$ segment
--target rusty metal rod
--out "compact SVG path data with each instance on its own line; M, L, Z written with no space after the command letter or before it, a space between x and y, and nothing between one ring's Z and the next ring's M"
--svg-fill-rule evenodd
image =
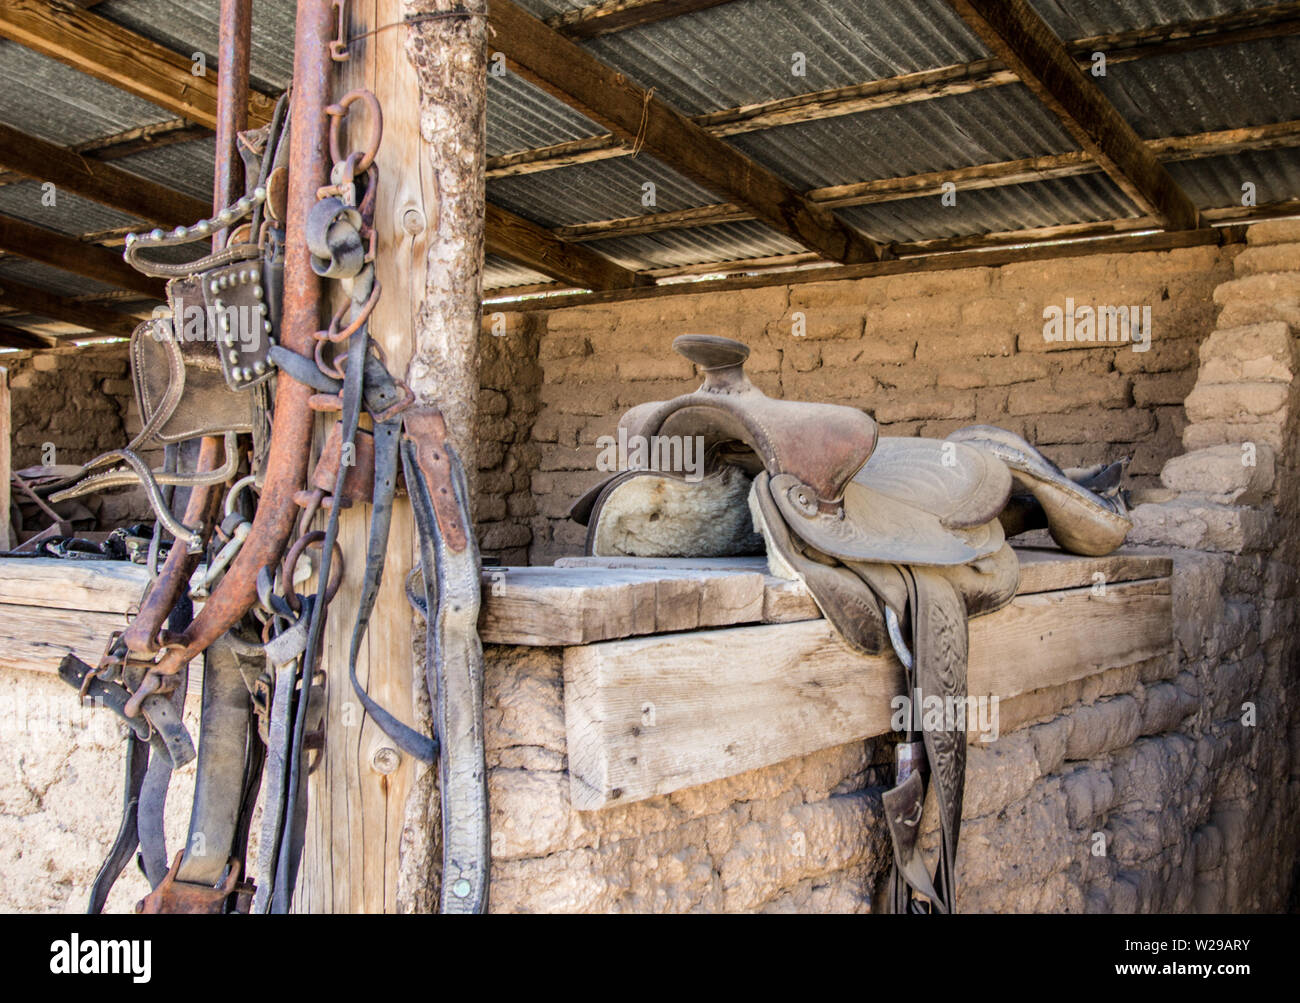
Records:
M214 172L214 212L233 203L244 194L243 162L238 150L237 134L247 129L252 15L252 0L221 0L217 93L216 168ZM213 236L213 251L223 250L227 234L225 230L217 230Z
M332 67L328 46L333 37L330 0L300 0L297 9L293 90L290 114L290 174L282 319L280 341L285 348L309 357L314 353L313 333L320 327L321 281L312 270L305 235L306 217L328 175L328 119L324 112ZM172 675L229 629L255 602L257 571L278 564L299 513L293 495L305 485L313 420L308 401L313 391L281 370L277 376L276 403L265 479L253 525L235 561L181 639L182 647L169 650L154 671Z
M252 13L252 0L221 0L217 98L217 122L214 172L213 215L238 199L243 193L243 169L237 146L237 133L247 127ZM202 554L174 545L138 615L121 637L128 651L137 656L152 656L160 648L160 632L176 602L184 592ZM212 532L219 510L224 484L192 488L183 519L187 526L198 529L203 546ZM215 470L221 461L222 438L209 436L202 438L196 468L200 472ZM214 233L213 250L223 249L226 235L224 230ZM171 671L178 671L189 659L185 659Z

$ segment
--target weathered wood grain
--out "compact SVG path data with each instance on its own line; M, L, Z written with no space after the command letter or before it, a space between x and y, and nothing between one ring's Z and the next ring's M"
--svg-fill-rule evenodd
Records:
M629 802L726 777L828 747L890 731L891 699L903 690L902 669L892 655L865 657L848 650L824 620L735 628L607 642L565 650L565 695L572 804L582 811ZM1018 596L1009 607L970 623L969 693L973 696L1012 697L1160 655L1172 648L1172 603L1168 579L1115 584L1099 596L1090 588Z

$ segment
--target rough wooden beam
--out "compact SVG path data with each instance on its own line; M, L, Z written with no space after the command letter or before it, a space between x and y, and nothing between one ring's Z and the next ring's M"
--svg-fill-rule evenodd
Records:
M0 7L0 35L203 126L215 128L217 68L209 63L203 76L193 75L191 59L99 15L73 7L57 6L38 0L6 0ZM253 92L249 100L249 126L255 128L269 122L275 101L269 95Z
M616 135L655 156L697 182L749 208L759 218L796 241L830 259L847 263L880 259L882 252L878 245L815 204L753 160L699 128L686 117L507 0L491 0L490 17L495 34L492 44L505 55L513 71L586 115Z
M892 178L886 178L810 190L806 194L812 201L836 208L939 195L949 181L964 191L1007 186L1100 172L1100 166L1086 153L1075 151ZM1279 149L1300 146L1300 119L1286 122L1144 141L1153 154L1166 163L1208 158L1255 150ZM579 242L750 219L752 215L734 203L717 204L557 227L553 232L562 239Z
M156 149L178 143L212 137L211 130L187 122L183 119L173 119L168 121L139 127L78 144L66 149L85 158L95 161L105 162L123 158L143 151ZM27 176L16 171L0 169L0 187L25 180Z
M40 316L107 335L129 337L139 322L133 318L96 305L79 303L62 296L6 280L0 280L0 307L20 313Z
M1060 120L1079 145L1092 156L1123 192L1144 212L1158 216L1171 229L1190 229L1200 225L1199 213L1193 203L1095 84L1082 72L1068 50L1026 0L948 0L952 7L978 36Z
M149 124L85 142L72 147L75 152L88 155L97 160L108 161L119 159L144 151L157 149L175 144L211 138L213 134L211 129L190 123L181 117L162 122Z
M691 119L711 134L720 137L936 99L1018 82L1018 78L997 59L988 58L708 113ZM1109 66L1150 57L1285 36L1300 33L1300 2L1289 2L1194 21L1085 37L1066 43L1070 53L1086 69L1094 51L1106 52ZM630 155L632 148L613 135L603 135L499 155L488 160L488 178L512 176Z
M55 343L53 339L17 328L0 322L0 347L21 350L42 349L52 347ZM0 485L0 489L8 485L6 477L4 485Z
M605 0L585 7L559 13L546 19L545 24L572 40L592 38L719 6L733 0Z
M0 166L40 182L50 182L61 189L138 218L170 226L189 224L210 214L212 208L207 203L104 163L99 163L73 151L25 134L0 123Z
M489 202L485 207L485 242L487 251L580 288L607 290L632 287L645 281L635 273L586 248L580 247L558 238L544 228Z
M893 655L861 656L845 646L825 620L638 637L564 649L564 692L571 804L581 811L634 802L891 731L892 698L905 690L904 672ZM1174 654L1171 582L1169 578L1110 584L1101 596L1088 587L1016 597L1008 607L970 622L968 688L970 696L1004 700L1024 693L1059 686L1111 669ZM997 719L982 722L991 731Z
M165 293L165 282L143 275L126 263L120 255L94 245L11 217L0 216L0 251L12 254L107 284L163 300Z
M768 287L978 267L992 267L1024 261L1056 259L1104 253L1137 252L1231 243L1244 239L1239 233L1208 228L1158 233L1121 234L1078 240L1065 240L1059 235L1044 240L956 253L933 253L855 265L779 270L753 275L733 275L696 281L668 282L628 290L552 295L540 298L491 301L492 311L545 311L583 305ZM733 263L719 262L712 270L724 273Z

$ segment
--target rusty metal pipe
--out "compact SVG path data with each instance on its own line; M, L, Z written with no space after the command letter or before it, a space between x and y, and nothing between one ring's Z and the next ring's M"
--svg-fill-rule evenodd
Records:
M313 333L320 327L321 281L312 270L305 235L306 217L319 188L328 182L328 119L324 112L332 67L328 46L333 36L330 0L299 0L297 11L293 89L290 117L290 172L283 304L280 341L288 349L309 357L314 351ZM314 415L307 403L313 391L281 370L277 377L276 402L266 475L253 525L235 561L182 638L183 647L169 650L154 671L172 675L229 629L255 603L257 571L278 564L299 513L293 495L305 485Z
M252 0L221 0L217 93L216 168L214 172L214 212L233 203L244 194L243 162L238 150L237 134L247 129L252 15ZM224 249L227 232L220 229L213 234L213 251Z
M243 169L237 146L237 133L247 127L252 14L252 0L221 0L217 96L217 122L214 171L213 216L243 195ZM189 553L185 547L174 546L132 625L124 632L122 639L128 651L137 656L151 656L159 649L159 634L175 604L185 590L202 553ZM186 525L197 528L205 546L217 518L224 485L199 486L191 490L183 520ZM219 437L203 437L195 469L200 472L217 469L224 441ZM226 231L218 231L213 238L213 250L223 249Z

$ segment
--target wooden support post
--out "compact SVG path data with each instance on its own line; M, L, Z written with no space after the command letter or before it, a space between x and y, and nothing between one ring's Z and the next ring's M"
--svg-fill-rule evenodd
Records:
M403 0L353 0L349 7L350 60L336 65L335 100L352 87L367 87L376 94L384 111L384 133L377 160L380 178L374 224L378 234L377 278L384 290L369 324L372 336L382 345L392 373L405 377L420 400L440 404L468 472L473 472L483 240L485 68L485 18L458 16L368 33L424 13L462 9L483 10L483 3L408 3ZM358 912L430 911L436 909L438 860L436 774L401 753L364 714L348 683L346 657L365 559L369 505L342 512L339 540L348 570L327 622L322 666L327 675L326 747L321 767L311 778L308 833L296 907L299 911ZM382 588L358 664L358 678L373 698L419 730L431 728L413 618L403 587L416 551L413 517L405 497L396 502ZM359 108L349 123L355 143L364 143L369 124Z
M11 401L7 369L0 365L0 551L8 551L14 544L10 537L10 500L11 446L12 435L11 414Z

